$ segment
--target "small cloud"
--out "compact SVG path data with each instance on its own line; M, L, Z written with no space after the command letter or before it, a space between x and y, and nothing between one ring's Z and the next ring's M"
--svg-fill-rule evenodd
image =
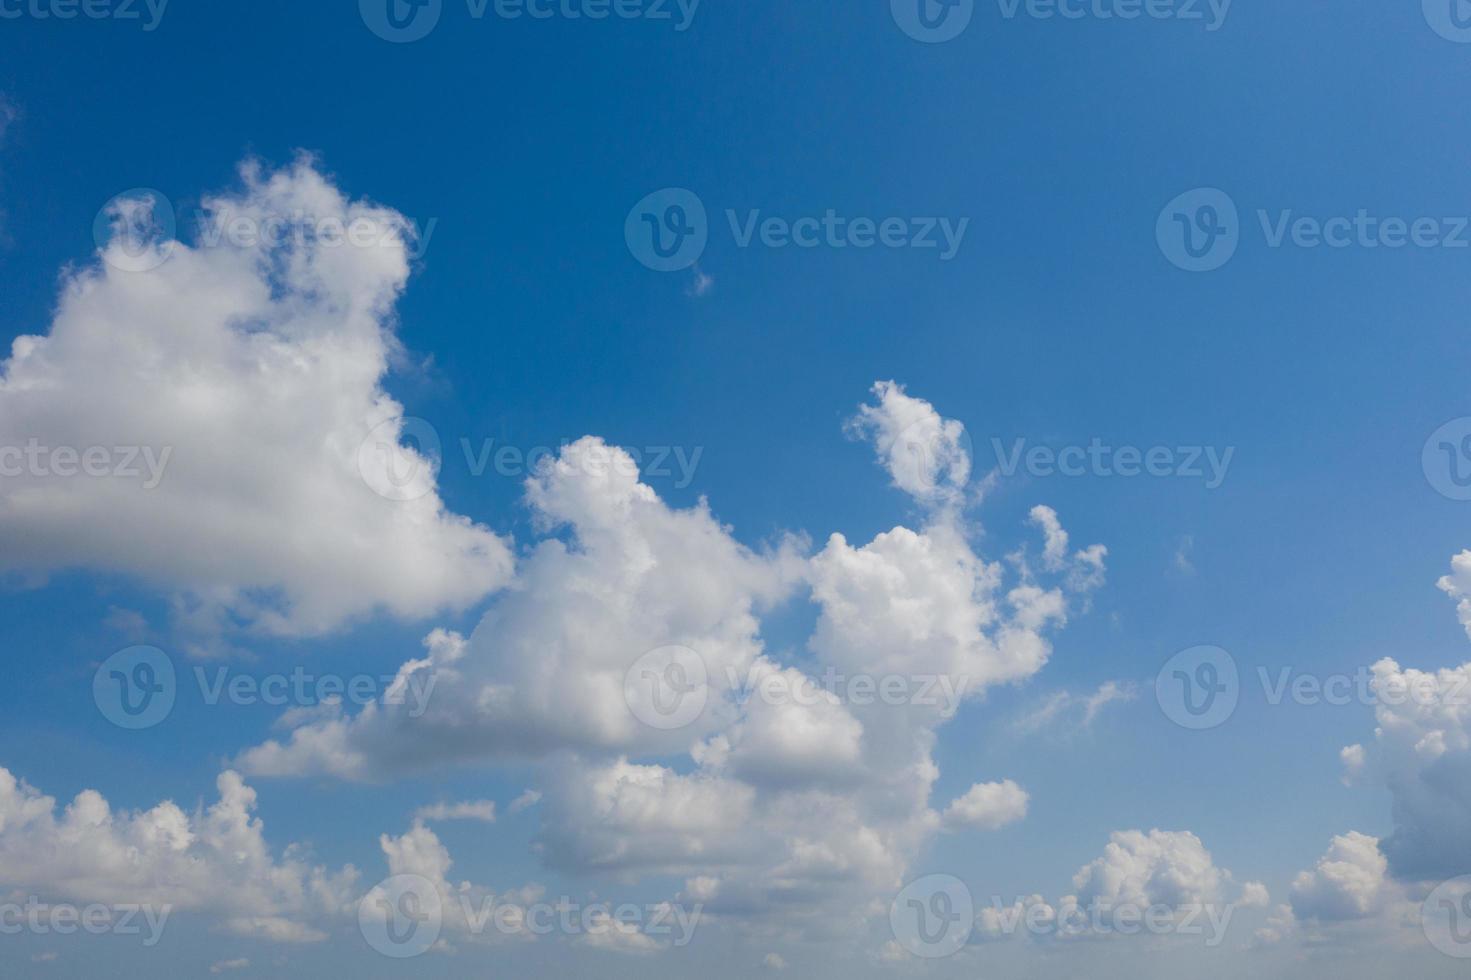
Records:
M542 796L540 791L533 789L528 789L508 806L508 813L515 814L534 806L539 802Z
M1343 748L1340 753L1340 759L1343 769L1340 781L1346 786L1352 786L1358 781L1362 774L1366 761L1366 753L1364 747L1360 744L1355 744Z
M685 293L692 298L702 298L712 290L715 283L714 278L703 271L696 265L692 270L693 278Z
M148 633L148 623L145 617L136 611L116 606L109 606L108 612L102 624L109 629L131 639L140 639Z
M1173 568L1182 575L1192 576L1197 572L1193 560L1195 541L1193 535L1184 535L1179 540L1173 558Z
M52 962L58 960L58 954L53 951L44 952L31 955L31 962L36 963Z
M415 820L430 821L473 820L488 823L496 822L496 805L493 801L481 800L452 803L441 803L422 807L414 813Z
M230 971L244 969L250 965L250 961L244 957L235 959L218 961L209 968L211 974L218 975Z
M764 968L771 970L776 971L784 970L787 964L783 957L777 953L773 952L768 952L762 960Z
M1012 726L1017 734L1032 735L1047 729L1055 733L1069 734L1090 729L1105 707L1111 704L1132 701L1138 696L1139 686L1131 681L1105 681L1095 692L1087 695L1077 695L1067 691L1058 691L1051 695L1036 708L1024 716Z

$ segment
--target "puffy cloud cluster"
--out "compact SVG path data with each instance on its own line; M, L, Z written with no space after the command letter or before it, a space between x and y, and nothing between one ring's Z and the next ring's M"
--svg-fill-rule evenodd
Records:
M522 560L515 579L468 638L437 630L426 642L427 654L402 666L399 683L435 677L435 698L420 718L387 704L309 722L240 756L250 773L376 779L413 767L505 759L544 759L541 848L549 861L567 870L684 876L687 900L704 902L708 914L759 925L777 909L785 933L855 927L898 887L911 857L941 826L997 827L1022 817L1026 792L1011 782L975 787L942 814L930 808L936 733L967 697L1035 675L1051 655L1049 633L1065 623L1078 580L1069 573L1076 559L1101 570L1102 548L1041 571L1059 580L1047 585L1029 572L1008 584L1006 569L977 555L960 508L970 464L963 427L892 383L880 383L852 427L873 437L879 460L925 514L921 528L896 527L858 546L836 533L810 558L796 538L757 552L740 544L705 504L673 509L642 483L626 453L589 436L541 463L525 487L536 526L549 535ZM649 651L686 650L678 679L698 689L701 709L686 726L648 724L624 697L632 669ZM762 615L804 590L819 610L806 662L783 663L761 640ZM821 676L896 681L913 697L862 698L824 686Z
M282 942L310 942L327 938L314 922L332 919L351 909L358 877L352 866L334 873L310 862L300 848L290 847L279 859L264 841L262 821L253 816L257 795L234 771L218 777L218 802L189 814L171 801L141 812L114 812L105 798L93 790L83 791L58 814L56 803L0 767L0 877L8 888L27 889L50 901L161 906L211 915L230 933Z
M208 634L238 624L281 635L314 635L378 611L412 619L471 604L507 581L513 564L509 546L489 530L448 512L436 491L432 461L403 444L403 410L380 386L395 350L393 308L410 272L411 225L393 210L346 198L305 159L279 172L244 166L240 192L205 200L206 225L194 246L168 237L148 199L123 200L111 209L115 234L100 250L99 261L68 276L46 335L19 337L0 367L0 449L8 476L0 483L0 570L33 574L71 567L129 574L176 594L181 617ZM403 476L393 500L374 492L363 465ZM208 234L242 222L261 234Z
M1375 696L1376 737L1372 767L1381 774L1393 798L1394 831L1381 845L1393 876L1407 880L1437 880L1471 873L1471 784L1471 664L1429 672L1402 667L1387 657L1374 665L1371 689ZM1350 748L1344 762L1356 773L1365 769L1364 754Z

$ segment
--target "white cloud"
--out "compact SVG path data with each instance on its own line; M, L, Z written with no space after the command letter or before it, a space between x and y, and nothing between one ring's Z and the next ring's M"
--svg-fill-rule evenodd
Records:
M0 861L7 887L28 889L52 901L163 906L213 915L227 932L282 942L313 942L327 937L313 922L337 916L350 906L358 873L350 866L336 873L311 863L299 847L288 848L281 858L274 857L264 839L262 822L253 816L257 794L232 771L218 777L219 801L189 814L170 801L142 812L114 812L102 795L87 789L58 815L56 803L0 767Z
M943 419L928 402L907 395L903 386L891 381L879 381L871 389L879 403L860 407L859 414L850 421L850 431L871 438L880 463L887 469L896 487L923 502L939 504L959 503L970 476L972 461L963 425L959 421Z
M392 210L346 199L307 159L279 172L244 166L242 190L205 201L208 211L264 226L287 215L296 229L339 223L372 231L369 247L313 236L222 237L212 244L113 238L94 265L68 275L45 336L20 336L0 368L0 450L20 473L0 484L0 571L42 572L75 568L127 573L177 595L181 621L208 634L238 623L280 635L314 635L379 611L411 619L465 607L506 582L513 564L509 547L490 531L444 509L427 459L401 445L403 408L380 387L394 351L394 305L409 275L409 223ZM369 489L358 459L371 434L405 467L414 500L388 500ZM81 453L100 446L89 475L68 475L78 464L64 456L16 457L33 447ZM147 223L148 206L124 202L115 219Z
M780 954L773 952L769 952L764 957L762 963L765 968L771 970L778 971L786 969L787 965L786 961Z
M1471 636L1471 550L1464 550L1451 559L1452 572L1438 580L1437 587L1457 601L1457 615L1470 638Z
M436 678L435 697L421 718L389 704L313 720L240 756L239 764L253 774L379 779L434 764L541 760L539 852L558 870L621 876L680 875L711 916L777 935L853 933L899 888L910 861L943 825L1001 825L1025 812L1025 794L1012 783L974 789L942 816L929 803L938 772L932 754L939 726L990 687L1031 678L1051 655L1050 633L1068 619L1068 582L1008 581L1007 569L978 555L958 504L969 464L963 428L892 386L880 384L878 405L861 409L858 430L874 435L882 462L927 505L923 529L894 528L859 546L836 533L814 558L798 538L759 553L741 545L705 504L674 510L639 480L631 457L593 437L581 439L541 464L525 487L534 525L551 536L523 558L517 576L468 638L440 630L426 638L426 654L404 663L396 685ZM625 675L646 652L672 646L689 650L705 676L700 713L687 727L667 730L641 723L624 698ZM802 667L779 659L761 640L762 616L806 586L819 615ZM952 698L861 701L824 690L817 674L907 682L913 691L949 691ZM934 455L894 454L892 432L925 432Z
M1439 880L1471 872L1471 837L1465 830L1471 823L1471 663L1430 672L1401 667L1388 657L1372 666L1371 689L1375 696L1375 771L1381 773L1393 798L1394 831L1381 845L1394 877L1407 880ZM1351 771L1356 770L1354 753L1344 758Z
M237 958L233 959L218 961L211 965L209 969L211 974L218 975L223 973L247 968L250 964L250 960L246 958Z
M1132 682L1111 680L1102 683L1096 691L1086 695L1077 695L1067 691L1057 691L1050 695L1039 705L1020 718L1013 727L1018 734L1032 734L1044 731L1065 734L1088 730L1107 705L1132 701L1138 696L1138 685Z
M943 812L943 819L949 827L995 830L1021 820L1027 815L1030 795L1012 780L974 785L967 793L953 801Z
M1381 853L1378 839L1355 832L1333 837L1329 850L1319 859L1314 870L1299 872L1292 884L1292 908L1296 918L1335 921L1367 918L1374 914L1384 901L1389 863Z

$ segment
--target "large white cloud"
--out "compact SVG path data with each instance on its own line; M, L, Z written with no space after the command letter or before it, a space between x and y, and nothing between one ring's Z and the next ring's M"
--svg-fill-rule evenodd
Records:
M311 722L243 754L238 764L259 775L324 775L371 780L434 764L521 758L544 759L541 847L547 860L568 871L684 875L687 899L702 901L712 916L787 934L857 929L898 890L909 862L946 820L929 805L938 770L931 754L941 725L989 687L1031 678L1051 656L1049 633L1066 622L1072 594L1070 564L1014 574L977 554L961 507L969 465L962 428L895 385L878 385L878 403L863 408L854 427L874 435L880 461L921 506L922 528L896 527L859 546L835 534L815 557L804 557L799 537L759 553L741 545L705 504L674 510L642 483L628 454L589 437L541 464L525 489L537 527L556 534L535 547L470 638L435 631L426 654L403 665L400 682L436 680L430 708L417 719L392 704ZM646 653L687 649L704 676L699 713L677 728L645 723L625 699L625 680ZM761 639L762 616L805 587L819 612L806 656L784 662ZM999 796L982 786L951 808L949 825L999 826L1025 813L1025 791L1003 782ZM911 449L896 455L892 443L904 431Z
M513 563L508 546L490 531L448 512L435 491L431 462L400 443L403 410L380 386L394 351L394 305L410 273L410 224L393 210L345 198L307 159L279 172L244 166L240 191L204 201L211 228L251 228L250 233L200 233L196 244L145 235L154 214L141 198L114 207L118 233L102 248L98 261L66 277L53 321L43 336L21 336L0 368L0 446L9 475L0 483L0 572L81 568L133 574L179 596L185 619L211 627L234 620L280 635L314 635L378 610L413 618L467 605L507 581ZM402 466L404 500L387 499L369 488L377 466ZM68 454L95 451L86 473Z

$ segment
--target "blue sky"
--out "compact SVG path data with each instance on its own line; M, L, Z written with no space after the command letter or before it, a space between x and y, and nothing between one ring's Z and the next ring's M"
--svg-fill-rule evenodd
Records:
M1465 894L1471 858L1453 831L1471 825L1471 715L1461 700L1471 559L1452 466L1466 465L1462 269L1471 250L1470 138L1452 106L1471 51L1437 0L1330 11L1318 4L1158 4L1131 20L1127 0L1047 7L965 2L945 15L957 36L926 44L903 2L630 4L639 17L589 20L587 0L516 18L446 0L426 37L394 44L371 29L385 4L102 4L64 21L50 2L0 3L0 326L17 346L0 370L0 445L172 447L160 484L22 470L0 476L0 614L13 682L0 688L1 767L26 783L32 823L0 821L0 898L176 908L156 947L129 936L0 935L0 963L19 976L450 974L472 970L857 974L1048 975L1086 963L1106 975L1305 976L1460 975L1420 921L1428 895ZM393 868L429 882L441 847L462 879L522 908L554 897L708 909L688 946L640 929L603 945L574 934L488 936L449 920L437 948L404 961L374 951L356 912ZM711 712L673 734L649 728L617 693L624 666L676 644L710 667L953 676L975 683L954 718L819 705L811 718L742 705L713 678ZM888 920L904 884L960 878L977 907L1034 895L1232 910L1224 942L1165 936L984 937L979 919L952 955L931 957ZM383 707L331 717L307 703L206 703L194 675L388 677L420 657L440 682L422 720ZM178 672L173 712L145 731L118 728L92 697L98 666L136 644L159 649ZM1238 707L1221 725L1195 732L1174 724L1155 687L1166 660L1204 644L1227 651L1239 674ZM100 861L177 803L191 843L93 874L68 864L65 807L86 789L109 801L113 829L91 831ZM275 248L199 232L202 213L311 224L339 214L368 221L374 246ZM1018 446L1058 453L1095 444L1149 450L1202 476L1061 475L1005 462ZM624 231L665 217L672 187L700 202L705 248L675 272L648 269ZM358 446L418 431L442 446L407 503L374 495ZM831 215L940 247L776 246L741 229ZM266 864L242 871L239 842L208 822L225 770L249 783ZM1387 658L1372 694L1341 704L1270 702L1261 676L1360 677ZM1233 209L1208 271L1189 271L1168 231ZM585 435L638 451L648 492L602 476ZM1386 683L1438 670L1431 704L1384 704ZM309 900L260 883L358 869ZM494 801L495 821L415 816L425 805ZM153 236L143 265L125 269L115 222ZM889 784L922 760L939 770L917 798ZM1012 628L1046 647L1008 660L1000 636ZM234 899L192 880L238 874ZM153 216L130 210L140 187L157 192ZM1046 550L1049 513L1070 543ZM151 226L168 209L180 241Z

